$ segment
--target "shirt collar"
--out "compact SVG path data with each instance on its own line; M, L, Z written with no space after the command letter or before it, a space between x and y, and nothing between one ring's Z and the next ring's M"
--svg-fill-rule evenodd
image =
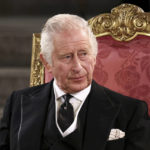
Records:
M91 83L89 86L82 90L76 93L71 94L72 96L81 101L84 101L87 97L90 92L91 88ZM56 82L56 79L54 79L53 86L56 99L60 98L61 97L66 94L63 90L59 88Z

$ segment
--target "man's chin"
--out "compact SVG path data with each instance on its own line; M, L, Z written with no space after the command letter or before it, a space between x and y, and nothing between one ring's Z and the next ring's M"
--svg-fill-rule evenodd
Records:
M88 87L88 84L83 85L77 84L79 85L74 86L76 85L70 86L70 88L68 90L69 93L75 93L79 92L84 89Z

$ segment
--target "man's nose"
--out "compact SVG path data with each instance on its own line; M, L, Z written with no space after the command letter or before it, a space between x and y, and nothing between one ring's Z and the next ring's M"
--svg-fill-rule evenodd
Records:
M81 71L82 67L80 59L79 60L78 56L74 56L72 64L72 68L73 72L77 73Z

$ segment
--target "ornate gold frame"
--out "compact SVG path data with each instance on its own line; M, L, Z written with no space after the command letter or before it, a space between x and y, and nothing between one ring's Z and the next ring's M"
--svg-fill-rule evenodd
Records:
M96 37L108 35L111 35L115 40L122 41L127 41L131 40L137 36L138 35L145 35L150 36L150 13L148 13L144 12L141 8L135 5L129 4L123 4L119 6L112 9L110 13L101 14L97 16L92 18L88 21L90 26L91 26L92 30Z
M122 5L116 7L112 9L110 13L101 14L88 20L88 22L95 36L98 37L108 35L112 36L115 40L122 41L129 41L133 39L138 35L143 35L150 36L150 13L148 13L144 12L141 8L135 5L129 4L120 4ZM39 58L40 50L40 34L34 33L36 34L33 34L32 55L31 65L30 82L30 86L34 86L39 85L44 83L44 68Z

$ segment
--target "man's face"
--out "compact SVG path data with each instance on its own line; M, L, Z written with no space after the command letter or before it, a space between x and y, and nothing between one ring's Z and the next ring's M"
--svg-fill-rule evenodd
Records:
M56 80L57 85L65 92L70 93L75 93L80 91L87 87L92 81L93 72L95 63L95 57L91 48L91 46L89 42L89 38L86 32L85 31L73 30L75 31L67 32L63 32L59 34L54 37L54 45L55 49L52 53L52 64L50 68L50 70L55 78Z

